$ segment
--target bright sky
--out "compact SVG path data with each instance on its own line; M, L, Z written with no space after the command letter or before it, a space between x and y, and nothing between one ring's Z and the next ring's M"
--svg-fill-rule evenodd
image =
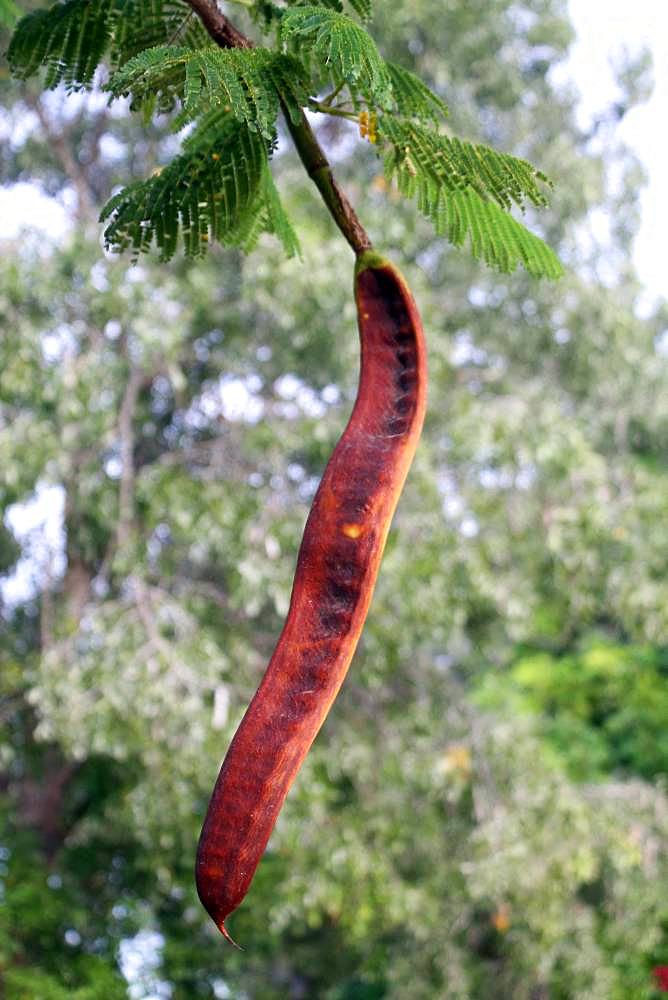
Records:
M570 14L577 33L577 41L572 50L569 67L582 96L582 113L587 120L605 105L614 86L609 60L626 46L632 51L646 43L653 53L655 87L650 101L633 109L620 125L619 134L636 152L649 173L649 184L642 194L642 226L636 242L634 257L640 277L654 295L667 295L666 266L659 249L661 245L661 229L668 219L668 143L665 136L665 127L668 116L668 1L658 0L569 0Z

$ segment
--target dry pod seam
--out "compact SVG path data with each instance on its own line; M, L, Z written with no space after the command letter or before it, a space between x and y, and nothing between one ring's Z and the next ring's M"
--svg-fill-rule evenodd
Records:
M355 276L355 290L361 346L360 385L351 417L325 469L304 530L287 619L263 679L240 724L220 770L199 841L195 878L200 899L222 933L231 941L224 922L245 897L287 793L344 680L366 618L391 520L420 436L426 405L426 352L421 322L413 297L397 267L371 250L358 255Z

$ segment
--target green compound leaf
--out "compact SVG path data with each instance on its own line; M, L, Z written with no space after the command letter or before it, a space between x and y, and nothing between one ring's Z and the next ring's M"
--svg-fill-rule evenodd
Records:
M488 147L445 136L419 125L383 115L377 123L378 144L385 147L385 173L388 180L396 179L400 193L417 200L419 210L433 222L437 232L459 247L469 238L474 256L504 272L512 271L520 262L532 275L558 278L564 271L553 251L508 213L513 204L523 208L527 202L539 207L546 205L546 197L538 184L549 185L548 179L527 161L502 154Z
M456 190L471 186L482 198L491 198L506 210L514 203L522 209L527 201L539 207L543 207L548 203L540 184L551 187L549 179L528 161L498 152L489 147L448 137L416 123L397 120L393 117L383 116L377 123L377 135L388 147L385 164L389 176L396 175L400 185L405 187L407 194L420 193L423 199L437 198L440 189Z
M370 20L373 10L371 0L348 0L349 5L360 18L364 22ZM343 13L344 7L342 0L319 0L319 2L311 3L310 6L319 6ZM288 0L288 6L297 6L302 5L300 0ZM283 9L278 9L279 18L283 13Z
M297 52L304 60L308 59L314 71L328 78L337 86L342 83L346 83L353 97L360 96L375 106L388 109L392 107L392 80L387 67L370 35L359 24L340 12L310 5L293 7L286 11L280 22L279 35L282 42Z
M295 57L259 48L248 50L221 50L214 46L195 51L182 47L160 46L141 53L129 61L112 76L106 88L116 97L131 95L133 108L150 107L154 101L160 111L171 110L177 101L183 102L183 110L175 123L178 128L214 108L226 108L239 120L269 139L275 135L277 118L282 101L292 118L297 120L303 106L307 105L309 81L303 66Z
M510 273L520 264L535 277L560 278L564 268L550 247L492 201L484 201L472 188L443 194L436 207L430 206L428 213L420 205L420 209L433 221L437 234L445 236L454 246L462 246L468 236L473 256L504 273Z
M149 251L154 242L163 261L174 256L181 236L186 256L203 257L213 240L247 249L253 248L261 231L275 232L289 255L299 252L297 239L284 212L269 172L268 159L270 147L258 133L250 130L225 111L216 110L205 116L197 130L184 142L183 152L158 174L124 189L107 203L101 215L101 221L109 221L104 236L107 248L117 253L131 248L135 255Z
M406 118L415 118L427 121L438 122L441 118L449 116L449 110L445 102L426 86L422 80L410 71L400 66L390 62L386 62L386 66L391 82L393 100L398 114Z
M97 67L107 57L112 66L119 66L144 49L178 39L179 44L196 49L210 42L205 30L188 5L178 0L63 0L46 9L37 10L23 17L16 26L7 54L10 67L15 76L26 79L44 68L46 88L54 88L63 82L70 90L90 87Z

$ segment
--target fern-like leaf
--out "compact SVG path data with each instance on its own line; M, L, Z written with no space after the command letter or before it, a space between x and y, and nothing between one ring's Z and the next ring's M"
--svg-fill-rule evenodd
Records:
M187 257L203 257L211 242L216 240L227 245L251 249L263 231L275 233L290 256L300 251L297 238L283 210L269 170L267 142L257 133L250 130L225 111L217 110L205 115L199 127L183 144L183 152L166 167L146 180L128 186L108 202L101 215L101 221L106 221L105 242L109 251L120 252L131 249L135 256L149 251L155 242L162 260L169 260L177 250L180 235Z
M441 190L454 191L470 187L484 199L491 198L506 210L514 203L523 209L526 200L541 208L548 202L538 183L551 186L547 177L527 161L501 153L481 144L475 144L442 135L435 131L413 122L401 121L394 117L382 116L377 125L378 138L387 146L385 167L388 178L396 175L401 191L410 196L417 195L423 202L438 201Z
M437 233L444 236L455 246L462 246L468 236L473 256L502 272L511 273L521 263L529 273L536 277L559 278L563 273L563 267L551 248L505 211L492 201L486 201L470 188L442 194L437 205L420 206L421 210L433 221Z
M371 0L349 0L350 5L363 22L370 20L373 12Z
M263 204L262 209L265 230L275 235L280 241L288 257L301 256L301 249L298 237L284 209L269 169L266 169L262 200Z
M142 51L159 45L176 44L192 49L200 49L210 44L209 36L200 20L184 0L117 0L117 14L114 19L110 56L111 68L117 68Z
M469 236L473 255L503 271L511 271L521 262L531 274L556 278L562 273L561 265L551 249L507 213L513 203L523 208L527 200L540 208L547 203L538 183L550 184L547 178L526 161L499 153L487 147L452 139L417 124L383 116L377 124L378 141L385 146L385 173L388 180L396 179L402 195L416 198L419 210L433 222L438 233L460 247Z
M185 63L191 51L182 47L166 46L158 46L143 51L129 60L111 76L104 88L115 97L131 96L131 110L138 110L150 105L162 112L171 111L178 101L191 102L194 95L189 92Z
M359 96L375 106L388 109L392 107L392 83L389 71L372 38L359 24L340 12L312 5L304 6L300 5L287 10L281 19L279 33L282 42L298 52L301 59L308 59L314 71L328 78L335 85L346 83L354 100Z
M297 119L301 109L308 101L308 80L304 67L295 57L258 48L245 50L221 50L214 46L195 51L183 47L160 46L141 53L129 61L110 78L107 88L114 96L131 95L133 107L140 107L157 100L159 110L170 110L177 99L183 102L183 111L176 123L178 127L216 107L226 107L238 120L270 139L273 135L281 100L293 118Z
M12 37L7 55L10 67L15 77L26 78L45 68L45 87L52 88L63 82L70 88L88 86L110 43L112 19L117 0L99 0L94 5L88 0L67 0L63 3L56 3L50 9L33 11L20 20Z
M388 61L386 65L391 82L393 101L397 112L401 117L437 122L442 118L449 116L449 109L443 100L438 96L416 75L402 67Z
M162 170L146 180L130 185L109 201L101 213L101 221L111 220L105 231L105 243L110 250L118 252L131 248L136 254L148 251L154 240L164 261L174 255L181 232L186 254L194 257L204 255L209 238L232 243L235 233L255 200L267 161L267 144L258 134L250 131L225 112L216 111L205 117L200 126L183 144L183 152Z
M69 89L82 89L91 85L97 67L106 57L113 66L119 66L144 49L176 39L190 48L198 48L209 42L200 20L193 17L192 10L180 0L61 0L49 8L32 12L18 22L11 40L7 56L12 73L19 78L26 78L45 68L45 87L54 88L64 82Z
M364 22L370 20L372 13L372 0L348 0L349 5L360 18ZM319 6L343 13L344 7L342 0L317 0L309 5L314 6ZM296 6L302 3L302 0L287 0L289 6ZM279 14L282 16L282 9Z
M263 171L257 196L250 210L241 217L239 225L225 238L228 244L240 247L246 253L254 249L261 234L265 232L276 235L288 257L301 256L301 250L298 238L283 207L268 165Z

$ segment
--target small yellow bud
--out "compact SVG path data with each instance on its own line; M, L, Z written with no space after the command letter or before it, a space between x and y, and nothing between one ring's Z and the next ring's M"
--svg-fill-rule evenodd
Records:
M377 139L376 126L376 115L363 110L359 115L359 129L361 138L367 138L370 143L376 143Z

